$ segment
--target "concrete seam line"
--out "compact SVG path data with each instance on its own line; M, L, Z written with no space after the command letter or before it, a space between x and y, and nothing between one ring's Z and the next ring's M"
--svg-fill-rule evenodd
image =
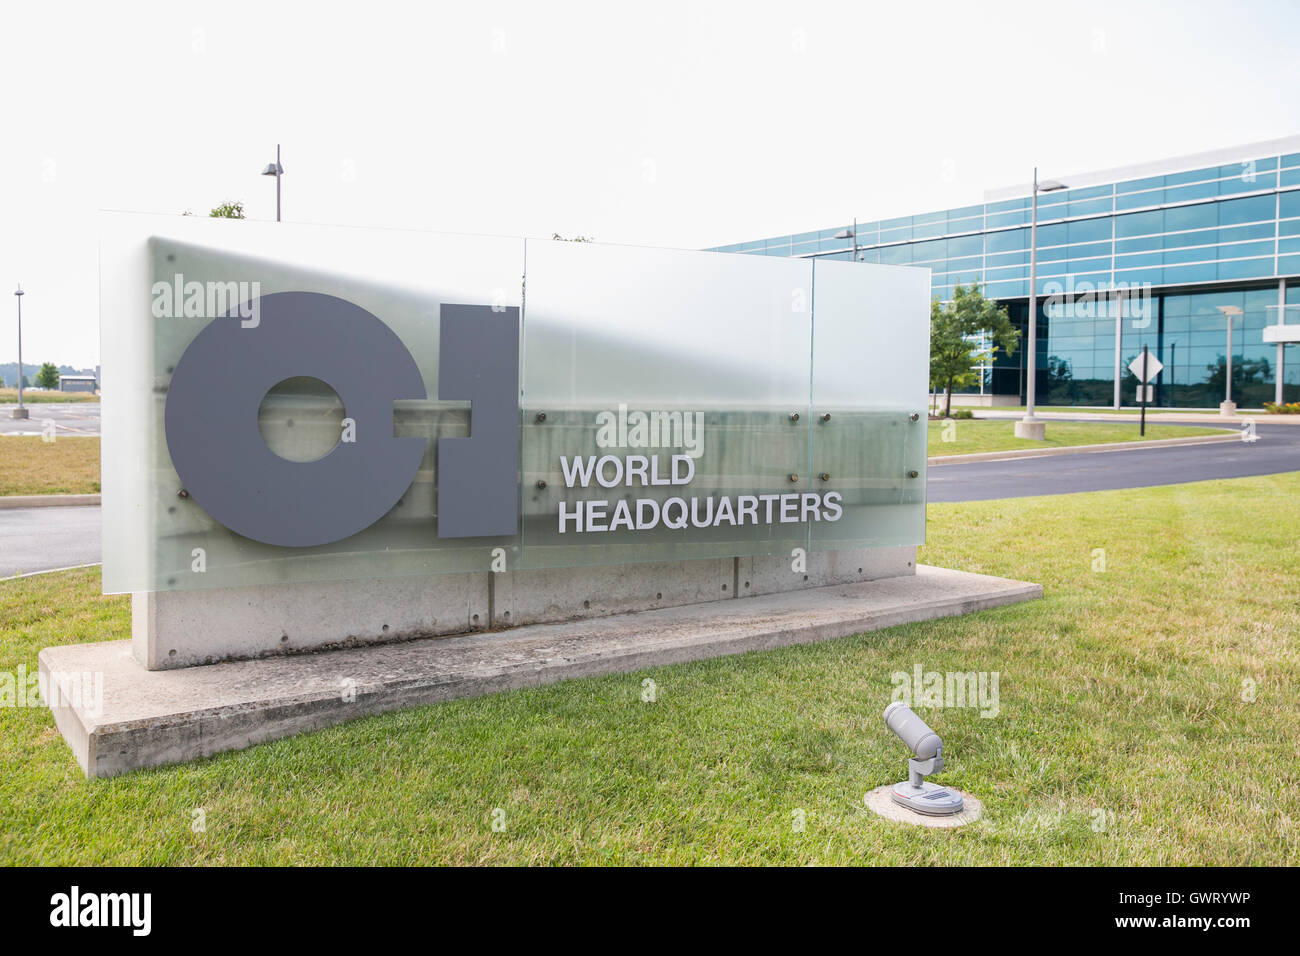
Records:
M1071 454L1095 453L1176 446L1241 441L1240 432L1234 429L1230 433L1220 436L1203 436L1083 445L1043 449L1025 449L943 456L927 457L927 465L938 465L1052 456Z
M70 494L68 495L22 495L0 496L0 510L9 509L44 507L92 506L101 506L101 494L90 494L78 495Z

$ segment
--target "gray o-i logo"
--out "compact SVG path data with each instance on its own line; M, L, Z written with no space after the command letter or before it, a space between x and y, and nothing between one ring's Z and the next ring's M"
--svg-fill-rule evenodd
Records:
M217 521L244 537L272 545L303 547L335 542L362 531L387 513L408 489L424 456L427 438L393 436L394 401L428 398L416 361L395 333L375 315L341 298L320 293L284 292L260 296L258 325L242 327L239 312L212 321L192 341L173 370L166 401L165 432L172 463L190 495ZM471 402L471 437L438 439L437 532L440 538L511 536L518 531L519 309L444 303L440 313L438 400ZM308 462L288 461L271 452L258 429L258 409L268 390L294 376L312 376L329 384L342 399L348 417L356 423L356 442L340 442L324 458Z

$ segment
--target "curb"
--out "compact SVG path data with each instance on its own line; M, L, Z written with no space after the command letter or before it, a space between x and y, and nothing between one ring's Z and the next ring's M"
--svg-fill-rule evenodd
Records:
M92 506L99 506L101 502L101 494L57 494L55 495L22 495L0 496L0 510L43 507Z
M1287 425L1300 427L1300 416L1294 415L1270 414L1263 411L1252 412L1239 409L1234 416L1222 416L1217 413L1155 411L1148 409L1147 424L1166 424L1213 427L1217 425L1236 426L1247 420L1253 420L1256 424ZM1118 422L1137 423L1140 417L1136 410L1119 413L1109 411L1097 413L1052 411L1047 413L1039 409L1035 414L1042 421L1114 423ZM1023 412L1013 413L1000 412L996 410L981 409L976 411L976 420L1013 421L1023 418Z
M927 465L934 466L953 464L1087 453L1097 453L1149 448L1242 441L1239 432L1233 428L1230 433L1220 436L1202 436L1071 446L1056 448L1015 450L932 457L927 458Z
M19 580L41 575L64 571L81 569L101 566L102 562L87 563L87 564L45 569L36 571L17 573L8 577L0 578L0 583Z

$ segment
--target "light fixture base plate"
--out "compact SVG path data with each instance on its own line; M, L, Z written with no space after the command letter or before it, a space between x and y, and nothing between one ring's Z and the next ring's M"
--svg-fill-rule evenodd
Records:
M962 795L956 790L929 782L923 782L920 788L914 788L907 780L894 785L889 793L893 802L916 812L929 816L941 816L960 813L964 805Z

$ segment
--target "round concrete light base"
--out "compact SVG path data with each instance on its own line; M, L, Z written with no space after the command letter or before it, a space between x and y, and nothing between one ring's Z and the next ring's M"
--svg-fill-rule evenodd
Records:
M1015 423L1014 433L1016 438L1035 440L1041 441L1046 439L1045 432L1046 422L1037 420L1031 421L1020 420Z
M12 419L29 419L29 409L25 407L22 408L14 408L12 411Z
M1235 416L1237 409L1237 404L1234 402L1227 401L1220 403L1219 407L1220 415L1226 417Z
M951 787L946 788L961 794L963 801L963 808L959 813L942 816L924 815L895 803L891 796L892 785L885 785L868 792L864 799L867 808L884 818L897 822L908 823L933 828L952 828L959 827L979 819L982 813L982 803L976 798L969 794Z

